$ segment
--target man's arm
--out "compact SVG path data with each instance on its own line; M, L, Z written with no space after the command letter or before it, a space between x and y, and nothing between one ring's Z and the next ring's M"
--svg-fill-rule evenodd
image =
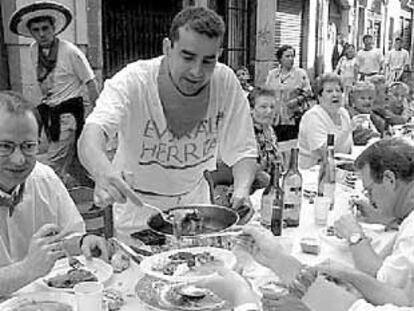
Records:
M355 245L351 245L350 248L355 265L356 268L370 275L371 276L375 277L383 262L383 259L375 252L370 243L369 239L365 239Z
M27 262L23 260L19 262L0 268L0 296L7 296L11 294L21 288L38 278L38 276L34 274L35 269L31 269Z
M248 198L250 193L250 188L253 182L257 167L256 162L257 164L256 158L243 158L237 162L232 166L232 170L234 181L234 189L233 198Z
M390 286L385 283L379 281L375 278L369 275L357 270L353 269L348 271L344 274L343 278L350 283L357 289L359 290L366 300L375 305L379 305L390 304L398 306L410 306L410 300L406 293L402 289Z
M106 154L106 148L107 138L105 133L99 125L91 123L92 124L86 124L79 139L78 144L78 150L79 158L82 164L89 172L95 178L102 174L110 171L111 167L111 163Z
M90 80L86 83L89 99L92 106L93 108L95 105L95 103L99 95L98 84L95 78Z

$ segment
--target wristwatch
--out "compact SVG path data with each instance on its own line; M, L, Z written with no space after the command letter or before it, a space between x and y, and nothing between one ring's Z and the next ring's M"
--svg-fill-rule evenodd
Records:
M348 240L350 246L351 245L355 245L359 244L362 240L366 239L366 237L363 233L359 232L356 232L351 234Z

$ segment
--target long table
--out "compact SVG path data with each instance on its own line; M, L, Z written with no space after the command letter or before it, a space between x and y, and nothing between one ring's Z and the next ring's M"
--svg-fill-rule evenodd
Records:
M309 265L315 265L329 258L334 259L346 264L353 265L351 253L347 247L339 247L322 238L321 233L323 226L316 225L314 221L314 204L310 203L309 199L303 197L300 221L300 225L295 228L284 228L282 235L292 242L292 249L291 254L302 262ZM135 287L138 281L143 275L139 267L135 262L131 261L130 267L125 271L121 273L113 275L105 286L120 290L123 294L126 303L121 309L121 311L130 311L151 310L135 296ZM353 193L350 189L337 183L336 192L336 196L334 212L329 217L336 218L345 213L349 212L348 205L349 196ZM321 249L319 255L306 254L301 251L300 244L300 240L304 237L313 237L320 240ZM394 236L393 232L375 234L372 242L375 249L381 253L392 243ZM313 169L302 171L303 181L303 188L310 190L316 190L317 169ZM259 190L250 197L256 212L252 222L258 222L261 195L263 190ZM37 283L33 283L20 290L17 295L33 292L44 291L44 287L40 287ZM250 269L250 273L253 277L262 273L265 275L269 272L262 269L257 265Z

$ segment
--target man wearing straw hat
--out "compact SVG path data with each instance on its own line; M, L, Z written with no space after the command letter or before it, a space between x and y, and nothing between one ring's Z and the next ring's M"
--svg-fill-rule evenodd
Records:
M41 115L45 132L49 142L48 152L41 156L39 160L51 166L61 177L65 177L68 167L76 157L76 141L82 129L84 121L84 107L82 95L86 84L90 101L93 105L98 95L98 89L94 74L84 54L73 44L56 36L67 28L73 18L69 9L63 5L52 1L38 1L20 8L12 15L9 25L11 31L15 34L36 39L30 47L31 58L42 95L42 100L38 108Z

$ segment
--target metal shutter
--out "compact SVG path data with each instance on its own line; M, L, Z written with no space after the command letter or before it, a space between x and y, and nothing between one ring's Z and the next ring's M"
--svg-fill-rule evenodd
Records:
M286 44L291 45L295 48L296 54L295 65L302 65L302 47L301 42L303 42L303 28L302 17L304 5L303 4L303 0L277 0L277 7L275 25L275 53L279 47Z

